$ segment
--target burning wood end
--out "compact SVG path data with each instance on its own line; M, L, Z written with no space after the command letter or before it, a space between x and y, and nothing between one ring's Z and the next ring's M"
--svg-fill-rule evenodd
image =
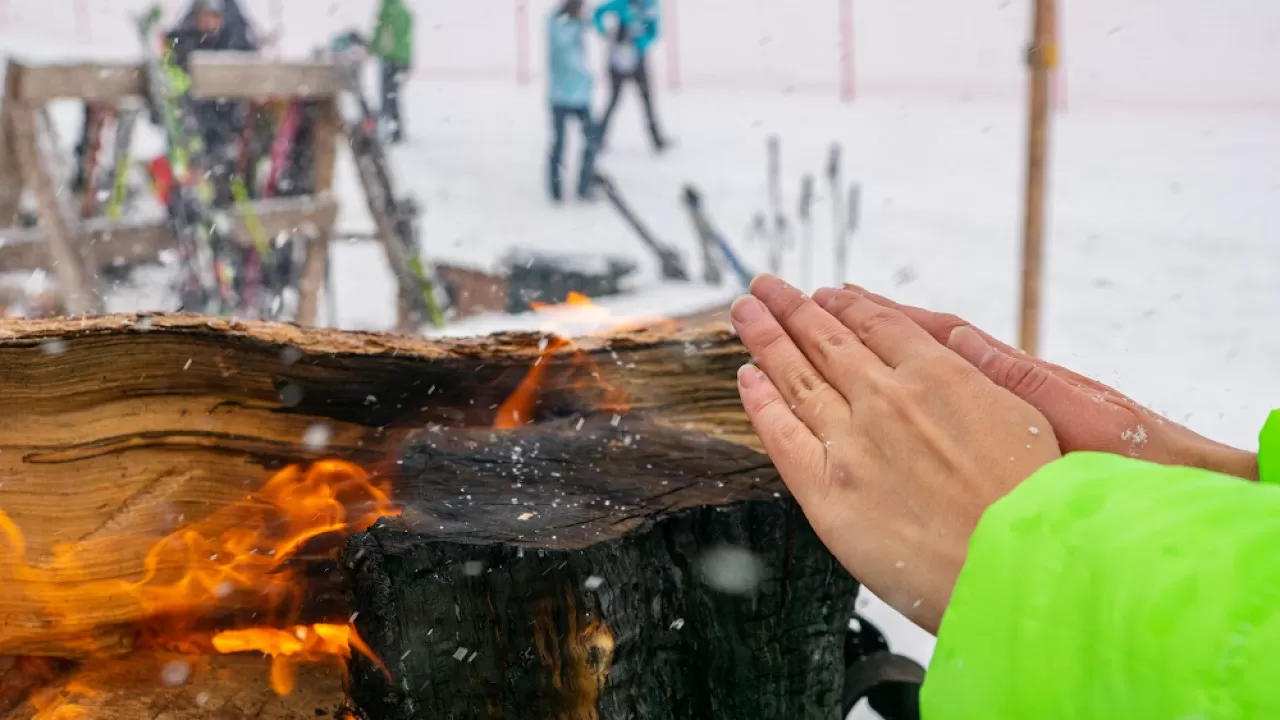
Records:
M350 463L330 459L305 467L289 466L272 477L261 489L199 521L173 531L155 541L136 580L86 580L85 569L91 561L74 542L56 545L49 563L28 562L23 534L7 514L0 510L0 583L6 590L6 603L32 609L8 624L7 643L19 647L35 638L47 639L49 645L93 656L139 650L162 650L190 654L259 652L272 657L271 687L282 695L292 691L296 664L331 661L344 665L353 650L369 654L372 662L382 666L348 623L294 624L306 604L307 582L289 562L305 549L311 551L328 537L330 553L337 547L333 540L366 528L378 518L399 514L389 497L389 483ZM73 679L43 702L51 718L77 717L65 697L91 695L82 681ZM115 609L113 615L134 619L125 630L103 623L103 609ZM0 655L12 649L0 641Z

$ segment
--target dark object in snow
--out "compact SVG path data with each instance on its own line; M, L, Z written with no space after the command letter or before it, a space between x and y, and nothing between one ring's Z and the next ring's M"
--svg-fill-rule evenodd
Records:
M632 228L646 246L656 254L659 260L663 277L670 280L689 281L689 276L682 257L676 250L660 242L623 198L612 180L604 174L596 172L596 182L604 191L609 202Z
M705 280L710 284L719 285L719 268L714 265L717 257L727 265L744 288L749 286L754 276L746 267L724 237L712 224L703 204L701 194L695 186L691 184L684 188L683 199L704 249L704 259L708 268L716 267L714 274L708 272Z
M508 312L518 313L530 310L532 303L556 304L564 302L571 292L593 298L617 295L622 291L622 281L637 270L636 264L628 259L614 256L585 254L563 255L514 251L504 258L502 264L508 279Z
M448 429L411 436L399 457L397 494L407 507L402 518L385 519L348 541L342 562L358 631L394 675L391 682L369 662L359 657L352 665L351 695L371 720L426 718L541 720L545 718L672 718L831 719L842 717L846 639L858 585L821 544L766 457L749 448L651 420L638 410L619 418L606 411L523 426L514 430ZM710 578L719 571L741 575L742 562L715 566L712 558L737 558L754 556L750 577Z
M844 690L845 716L849 713L860 700L866 698L871 708L885 720L920 720L919 693L925 674L924 668L911 659L890 652L888 641L875 625L859 614L855 619L856 631L849 633L846 640L846 670Z

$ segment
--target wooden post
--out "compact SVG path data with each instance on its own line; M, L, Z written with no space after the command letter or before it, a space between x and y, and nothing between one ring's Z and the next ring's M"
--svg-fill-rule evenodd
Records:
M92 261L86 245L82 225L71 205L70 193L66 191L67 178L61 177L52 161L58 148L47 113L26 104L18 104L8 110L13 133L12 142L17 155L23 185L33 189L39 206L39 221L45 232L52 265L64 295L68 312L75 314L104 312L104 304L95 282L96 263Z
M1019 341L1021 349L1034 356L1039 350L1043 237L1045 216L1045 192L1049 130L1050 71L1056 62L1054 40L1052 33L1053 0L1035 0L1033 39L1027 57L1030 69L1028 156L1024 216Z
M299 304L297 320L301 325L316 325L319 313L319 295L321 291L332 293L335 289L327 286L330 246L335 225L331 222L318 227L319 233L309 244L299 289ZM316 129L313 135L313 149L314 167L313 192L318 195L331 193L335 172L338 142L344 136L336 96L322 100L317 117Z
M18 164L12 137L12 129L9 109L15 105L24 67L10 58L5 72L4 95L3 103L0 107L0 227L11 227L17 225L22 188Z

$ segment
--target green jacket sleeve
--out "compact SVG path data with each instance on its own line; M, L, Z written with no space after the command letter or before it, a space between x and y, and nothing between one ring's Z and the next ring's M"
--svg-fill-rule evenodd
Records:
M921 696L923 720L990 720L996 718L1124 718L1132 720L1280 718L1280 681L1276 681L1280 650L1280 487L1269 484L1255 484L1195 469L1164 467L1110 455L1075 453L1045 467L986 512L970 542L969 556L941 625L939 640ZM1273 482L1280 451L1280 415L1274 413L1264 436L1259 463L1270 461Z

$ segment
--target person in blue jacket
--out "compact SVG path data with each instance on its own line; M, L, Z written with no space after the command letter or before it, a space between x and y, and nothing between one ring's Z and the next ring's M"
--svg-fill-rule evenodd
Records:
M608 0L595 10L593 19L596 30L609 40L609 58L610 98L600 125L600 142L603 146L608 126L619 99L622 86L629 81L634 81L640 92L654 149L660 153L669 145L659 129L654 109L648 71L647 52L657 38L659 30L659 13L658 0ZM612 17L612 28L607 27L605 21Z
M591 115L593 79L586 63L585 37L587 24L582 0L567 0L548 17L548 36L549 98L552 114L552 140L549 156L549 191L553 201L562 201L561 186L566 127L569 117L576 118L582 128L584 145L577 189L579 199L588 199L591 195L594 173L594 160L598 139L598 134Z

